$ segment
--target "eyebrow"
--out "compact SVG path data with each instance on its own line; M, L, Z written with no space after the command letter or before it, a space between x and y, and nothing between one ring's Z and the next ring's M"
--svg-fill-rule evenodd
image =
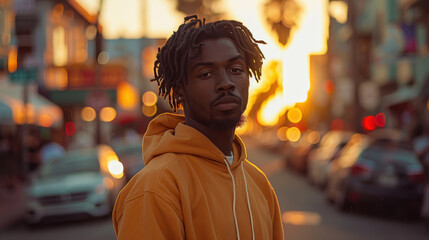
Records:
M192 66L193 69L198 67L201 66L210 66L214 64L213 62L198 62ZM245 61L244 57L240 54L236 56L229 59L228 60L227 62L230 63L235 61L239 59L243 60L244 61Z

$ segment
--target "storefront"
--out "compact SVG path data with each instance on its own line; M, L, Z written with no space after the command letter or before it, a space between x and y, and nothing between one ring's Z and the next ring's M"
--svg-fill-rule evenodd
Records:
M61 127L63 122L63 115L61 109L53 103L37 93L37 85L33 84L28 84L28 103L25 111L24 102L24 85L11 83L7 78L3 77L0 81L0 111L1 115L0 120L0 124L9 124L20 125L25 123L47 128L54 127Z

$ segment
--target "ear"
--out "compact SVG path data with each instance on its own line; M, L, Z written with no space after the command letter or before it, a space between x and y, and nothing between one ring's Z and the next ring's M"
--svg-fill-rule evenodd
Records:
M184 95L182 86L180 85L176 87L173 92L173 96L177 101L180 104L182 104Z

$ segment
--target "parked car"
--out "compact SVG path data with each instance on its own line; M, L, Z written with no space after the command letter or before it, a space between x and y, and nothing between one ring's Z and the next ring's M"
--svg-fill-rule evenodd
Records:
M117 196L119 192L125 184L125 180L123 170L123 166L118 157L111 147L105 145L101 145L94 148L83 149L66 152L63 156L53 160L46 164L41 166L36 176L32 178L30 183L26 190L26 220L28 224L36 224L44 220L52 220L56 221L59 217L66 216L91 216L96 217L110 214Z
M423 195L424 177L423 168L408 143L390 139L374 139L362 134L355 134L346 145L338 158L333 160L330 166L329 178L327 187L325 192L327 199L335 203L336 207L341 210L346 210L355 205L366 206L371 206L378 209L382 208L393 209L405 212L410 216L415 217L419 216Z
M314 149L309 153L308 162L308 166L307 176L310 182L314 184L319 187L324 188L326 184L327 178L327 172L329 168L331 161L337 156L353 134L352 132L346 131L328 131L322 138L318 147Z
M113 146L114 149L123 165L124 165L124 170L125 178L127 182L138 172L145 166L142 155L142 144L140 140L139 142L133 143L120 143Z
M312 130L308 130L303 133L301 137L297 142L293 142L289 143L290 150L285 158L286 158L286 163L287 167L300 173L305 175L307 172L308 157L311 150L319 146L320 140L320 132Z

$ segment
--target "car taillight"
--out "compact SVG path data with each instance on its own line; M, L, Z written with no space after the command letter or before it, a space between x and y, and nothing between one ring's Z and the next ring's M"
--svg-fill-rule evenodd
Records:
M360 163L353 165L350 169L350 174L353 176L361 176L369 174L371 170L368 166Z
M411 182L422 184L425 183L425 176L423 171L419 171L421 172L412 172L408 173L408 176Z

